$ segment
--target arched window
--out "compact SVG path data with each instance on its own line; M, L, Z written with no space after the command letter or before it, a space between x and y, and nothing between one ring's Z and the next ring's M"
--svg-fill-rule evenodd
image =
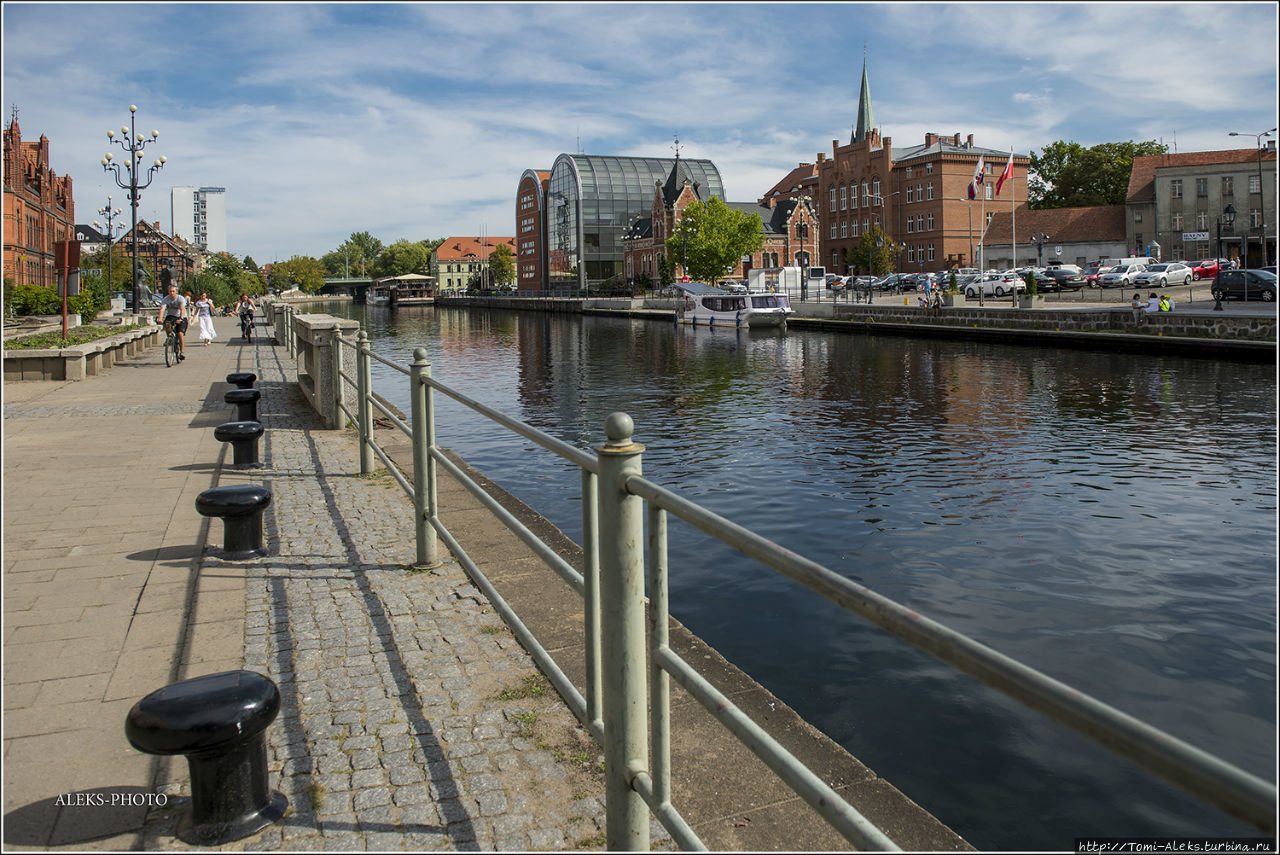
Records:
M875 204L878 206L882 205L882 202L879 177L873 179L872 186L873 195L875 199Z
M870 187L868 182L864 180L862 183L862 207L870 207Z
M851 182L848 187L850 199L850 208L856 209L858 206L858 190L856 182Z

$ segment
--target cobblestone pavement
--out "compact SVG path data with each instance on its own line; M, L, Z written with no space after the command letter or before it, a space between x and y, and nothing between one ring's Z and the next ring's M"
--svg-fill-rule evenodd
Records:
M254 348L263 427L262 468L225 468L220 483L264 483L274 491L265 526L271 555L249 562L245 630L245 667L269 675L282 689L282 711L270 730L271 781L291 802L284 822L226 848L240 850L518 850L604 847L604 808L600 750L541 677L529 658L453 560L432 571L413 572L412 504L389 475L360 477L353 432L324 431L312 420L284 350L261 342ZM143 838L147 849L187 848L173 836L179 798L171 798L168 808L152 812ZM217 571L220 550L210 545L204 567ZM188 795L184 784L168 787L171 797Z

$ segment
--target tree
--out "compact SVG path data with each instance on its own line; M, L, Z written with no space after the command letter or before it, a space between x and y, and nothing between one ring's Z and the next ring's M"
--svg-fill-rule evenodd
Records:
M758 251L763 245L763 224L758 214L745 212L732 208L717 197L711 197L707 203L694 202L685 209L672 236L666 242L667 254L675 259L687 260L684 271L694 279L705 280L714 284L734 269L742 257Z
M260 273L247 270L239 260L227 253L219 253L212 256L206 270L224 283L224 287L216 289L220 296L230 291L234 300L240 293L255 294L266 293L266 283ZM215 295L210 291L211 298Z
M867 274L881 277L891 271L896 248L895 242L877 224L863 232L857 245L846 252L846 262L854 269L855 275Z
M317 293L324 284L324 271L319 261L313 257L295 255L287 261L273 263L271 268L269 280L271 287L283 291L296 286L306 293L311 294Z
M360 276L368 276L372 269L374 264L384 248L382 242L366 231L353 233L345 242L338 247L337 252L346 254L346 263L352 271L359 269Z
M1156 141L1104 143L1087 148L1078 143L1058 140L1043 148L1039 154L1032 152L1028 169L1029 194L1031 207L1036 209L1124 204L1134 157L1164 154L1168 147Z
M490 281L492 285L499 287L509 285L514 281L515 273L515 266L514 257L510 247L505 244L499 244L491 252L488 260Z
M260 270L258 266L251 256L246 255L242 263L243 268L248 271L255 274L259 274Z
M422 243L402 239L383 249L373 266L374 276L397 276L409 273L425 274L429 272L430 257Z

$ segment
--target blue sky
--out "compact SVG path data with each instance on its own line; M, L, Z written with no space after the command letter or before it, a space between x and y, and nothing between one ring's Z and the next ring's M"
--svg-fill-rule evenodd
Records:
M876 124L899 146L919 144L925 132L974 134L976 144L1028 153L1061 138L1083 143L1159 139L1183 152L1253 146L1226 131L1261 132L1277 125L1277 6L1269 3L863 4L95 4L5 3L3 9L3 96L6 122L15 104L25 139L51 138L53 170L73 177L79 222L90 222L110 193L121 206L125 195L100 168L108 130L129 122L129 104L137 104L140 129L160 129L159 142L146 150L169 158L142 200L141 214L170 228L169 187L189 184L227 187L229 248L262 262L330 251L353 231L368 230L386 243L463 234L514 234L515 187L524 168L548 169L559 153L671 156L676 134L684 155L715 161L731 201L754 200L794 166L847 141L854 121L865 42Z

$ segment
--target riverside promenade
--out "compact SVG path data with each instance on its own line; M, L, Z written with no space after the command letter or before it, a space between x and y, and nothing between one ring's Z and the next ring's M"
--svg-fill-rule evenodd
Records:
M284 352L263 337L244 345L232 319L218 318L214 345L188 344L188 359L168 369L157 347L88 381L4 384L4 849L188 849L174 837L175 808L187 792L185 759L148 757L130 748L123 733L127 711L143 695L179 679L241 667L268 674L282 689L282 710L269 732L270 783L289 797L290 810L283 822L225 849L386 850L603 848L603 784L596 747L454 561L426 575L405 572L414 557L410 504L389 477L361 479L351 432L317 430ZM266 522L269 557L235 563L220 560L223 524L197 515L194 498L212 485L263 482L274 491ZM237 469L212 429L236 415L222 398L233 370L258 374L262 469Z
M302 394L288 353L265 337L242 343L233 319L217 318L219 337L211 347L189 345L187 361L167 369L158 347L79 382L4 383L4 849L187 850L175 836L177 810L188 793L186 760L144 756L127 745L123 725L129 708L145 694L177 680L241 667L267 674L282 689L282 711L269 730L270 783L291 800L283 822L222 848L233 850L552 850L605 848L603 755L458 565L442 548L442 567L415 573L411 504L385 470L361 477L354 431L323 430ZM713 850L847 850L848 845L700 707L678 692L673 698L675 795L692 827ZM918 850L967 849L969 845L677 625L672 647L713 669L715 683L903 847ZM439 501L453 532L557 658L580 676L582 604L454 481L444 479ZM210 486L265 483L274 494L264 522L269 556L238 563L221 560L222 523L198 516L194 498ZM236 415L223 400L228 372L257 373L262 468L236 467L212 429ZM408 453L397 430L379 430L379 441L398 462ZM665 830L651 821L653 849L674 847ZM577 547L565 538L556 548L570 556Z

